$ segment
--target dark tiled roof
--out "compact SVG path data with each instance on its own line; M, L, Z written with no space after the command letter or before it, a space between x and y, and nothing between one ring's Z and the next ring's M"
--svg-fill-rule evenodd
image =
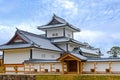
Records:
M84 56L79 54L73 53L69 53L76 57L82 60L87 60L87 57Z
M26 41L27 41L27 44L13 44L9 45L5 44L0 46L0 50L4 49L17 48L30 47L32 46L33 47L41 48L50 50L61 51L61 49L60 49L53 44L52 44L50 40L43 36L38 35L24 31L20 30L17 30L17 34Z
M88 58L87 61L90 62L95 62L93 61L99 62L112 61L120 61L120 58L118 57L116 58Z
M32 47L32 45L30 44L16 44L12 45L2 45L0 46L0 50L9 49L14 49L25 48Z
M51 42L55 43L68 42L72 42L80 45L85 46L85 44L74 39L66 37L63 37L59 38L55 38L51 39Z
M39 63L42 62L40 63L45 62L60 62L55 60L57 59L31 59L29 60L25 60L24 63Z
M64 27L68 27L76 31L80 31L80 29L75 27L67 22L67 21L55 15L54 15L52 19L48 24L40 26L38 26L38 29L44 30L47 29L55 28Z

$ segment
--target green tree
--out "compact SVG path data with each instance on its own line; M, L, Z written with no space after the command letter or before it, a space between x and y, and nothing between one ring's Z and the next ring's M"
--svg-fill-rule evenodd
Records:
M106 52L112 56L109 57L118 57L118 56L120 53L120 47L118 46L114 46L109 50L111 51Z

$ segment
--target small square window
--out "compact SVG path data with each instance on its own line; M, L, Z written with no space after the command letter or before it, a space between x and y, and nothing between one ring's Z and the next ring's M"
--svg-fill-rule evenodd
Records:
M58 36L58 33L53 33L52 36Z
M55 36L55 34L52 34L52 36Z
M56 36L58 36L58 33L56 33Z

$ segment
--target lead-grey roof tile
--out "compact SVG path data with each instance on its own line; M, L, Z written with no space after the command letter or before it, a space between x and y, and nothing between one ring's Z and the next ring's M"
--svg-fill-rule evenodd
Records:
M20 35L24 40L28 42L28 44L19 44L5 45L7 44L0 46L1 51L2 49L6 49L9 48L7 49L14 48L21 48L33 46L35 47L47 49L52 50L59 51L63 51L57 47L53 44L52 44L50 40L42 36L31 33L25 31L19 30L17 30L18 35Z
M9 49L13 49L22 48L26 48L31 47L31 44L13 44L15 45L11 44L13 45L2 45L0 46L0 50Z
M90 62L96 62L94 61L99 62L103 62L108 61L106 62L111 61L120 61L120 58L88 58L87 61Z
M84 48L80 47L80 49L82 52L92 54L99 55L98 51L96 50L91 49L87 48Z
M87 60L87 57L81 56L83 55L73 53L69 53L72 54L74 56L78 57L78 58L83 60Z
M30 33L29 32L21 31L22 35L26 36L29 40L30 40L37 46L41 48L48 49L52 50L61 51L60 49L53 44L52 44L50 40L42 36Z

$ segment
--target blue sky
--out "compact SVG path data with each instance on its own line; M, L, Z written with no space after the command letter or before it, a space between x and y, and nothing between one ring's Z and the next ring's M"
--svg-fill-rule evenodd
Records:
M3 44L7 42L14 34L16 30L16 27L20 29L28 31L39 34L43 33L43 32L36 29L39 25L45 24L50 20L54 13L59 16L63 18L70 23L75 26L80 28L81 30L81 32L79 33L75 33L75 39L76 39L82 42L87 42L93 46L101 49L102 53L106 55L104 56L107 56L106 52L113 46L120 46L120 0L0 0L0 44Z

